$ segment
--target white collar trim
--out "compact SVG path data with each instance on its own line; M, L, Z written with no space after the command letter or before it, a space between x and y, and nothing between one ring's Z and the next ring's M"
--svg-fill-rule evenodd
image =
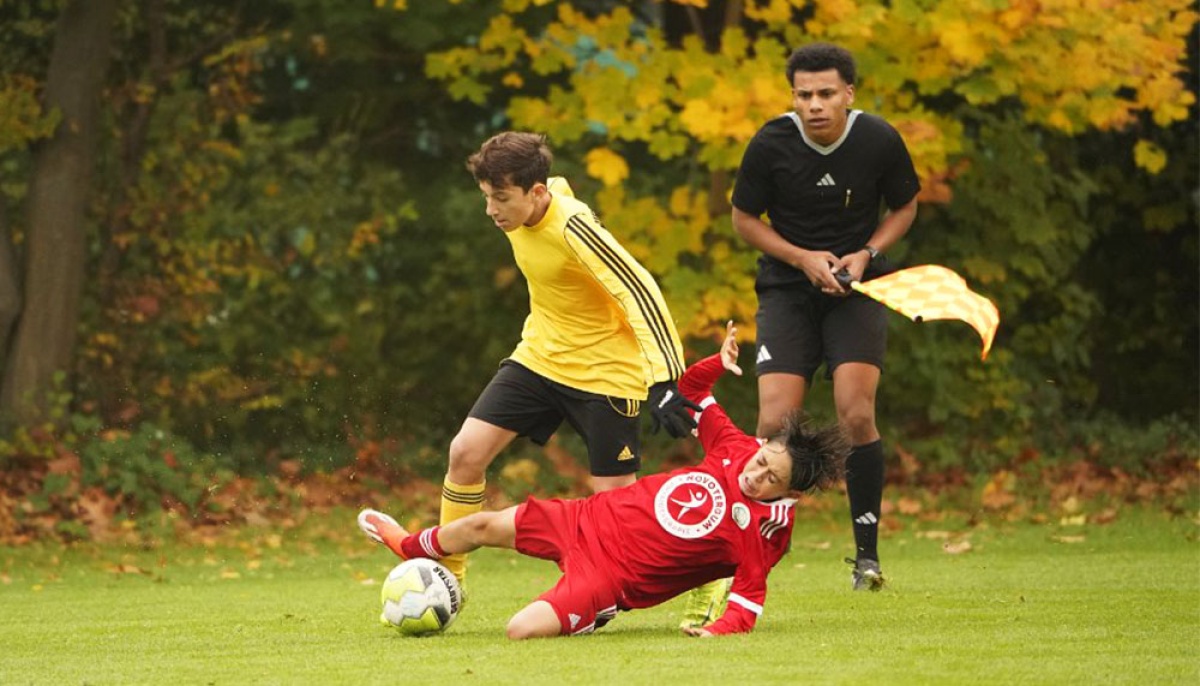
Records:
M848 115L846 126L841 136L835 141L827 146L822 145L809 138L804 130L801 119L796 112L790 111L782 115L791 119L799 131L806 145L822 155L828 155L838 149L848 136L857 118L863 112L860 110L851 110Z

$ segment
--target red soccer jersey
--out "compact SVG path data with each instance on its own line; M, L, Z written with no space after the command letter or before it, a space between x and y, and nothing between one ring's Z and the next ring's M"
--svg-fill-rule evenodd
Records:
M680 380L680 392L704 408L698 417L698 432L706 457L700 465L642 478L629 487L599 493L588 499L579 521L580 542L590 553L592 560L620 585L625 609L654 606L708 581L734 576L729 605L721 619L706 628L713 633L743 632L752 629L765 601L767 575L786 550L792 532L794 499L759 502L742 495L738 480L745 463L755 455L762 442L738 429L711 395L712 386L723 371L719 356L714 355L691 366Z

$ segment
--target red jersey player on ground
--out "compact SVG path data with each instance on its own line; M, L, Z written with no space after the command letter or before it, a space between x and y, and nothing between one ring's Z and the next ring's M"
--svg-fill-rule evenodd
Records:
M816 430L795 416L778 435L764 441L739 431L710 393L725 368L738 374L736 332L731 321L721 352L689 366L679 383L680 393L701 406L696 430L706 455L700 465L642 478L631 485L575 500L529 498L525 503L497 512L482 512L410 535L391 516L372 510L361 511L357 521L364 532L402 558L436 558L485 546L505 548L556 562L564 573L556 585L511 618L506 633L513 639L589 633L612 619L618 611L654 606L708 581L734 576L728 608L721 618L705 627L683 629L687 634L701 636L750 631L763 610L768 573L786 551L794 522L793 505L802 493L827 487L842 478L848 446L837 426Z

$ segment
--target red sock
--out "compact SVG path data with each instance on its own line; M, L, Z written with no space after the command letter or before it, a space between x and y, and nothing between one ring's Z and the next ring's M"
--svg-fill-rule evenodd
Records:
M436 539L441 526L434 526L415 534L411 534L402 540L401 545L403 556L408 559L417 558L442 559L446 554Z

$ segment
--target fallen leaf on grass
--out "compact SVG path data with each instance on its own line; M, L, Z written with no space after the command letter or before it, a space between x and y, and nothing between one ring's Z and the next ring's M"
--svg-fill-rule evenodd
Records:
M961 540L957 542L948 542L943 544L943 551L948 554L955 555L965 553L971 551L973 547L969 540Z
M108 571L115 574L137 574L148 575L151 573L135 565L125 563L121 563L108 568Z
M1063 526L1081 526L1087 523L1087 514L1080 514L1078 515L1061 517L1060 524Z
M922 505L920 501L911 498L903 497L897 501L896 508L901 514L908 515L912 515L919 514L922 510Z
M1083 535L1060 535L1056 536L1051 536L1052 540L1062 543L1071 544L1084 542L1087 538Z
M823 542L810 543L812 542L807 542L803 544L805 548L816 550L827 550L831 548L831 542L827 541L821 541Z
M915 535L919 538L924 538L942 540L950 538L952 532L940 530L931 530L929 531L920 531Z

